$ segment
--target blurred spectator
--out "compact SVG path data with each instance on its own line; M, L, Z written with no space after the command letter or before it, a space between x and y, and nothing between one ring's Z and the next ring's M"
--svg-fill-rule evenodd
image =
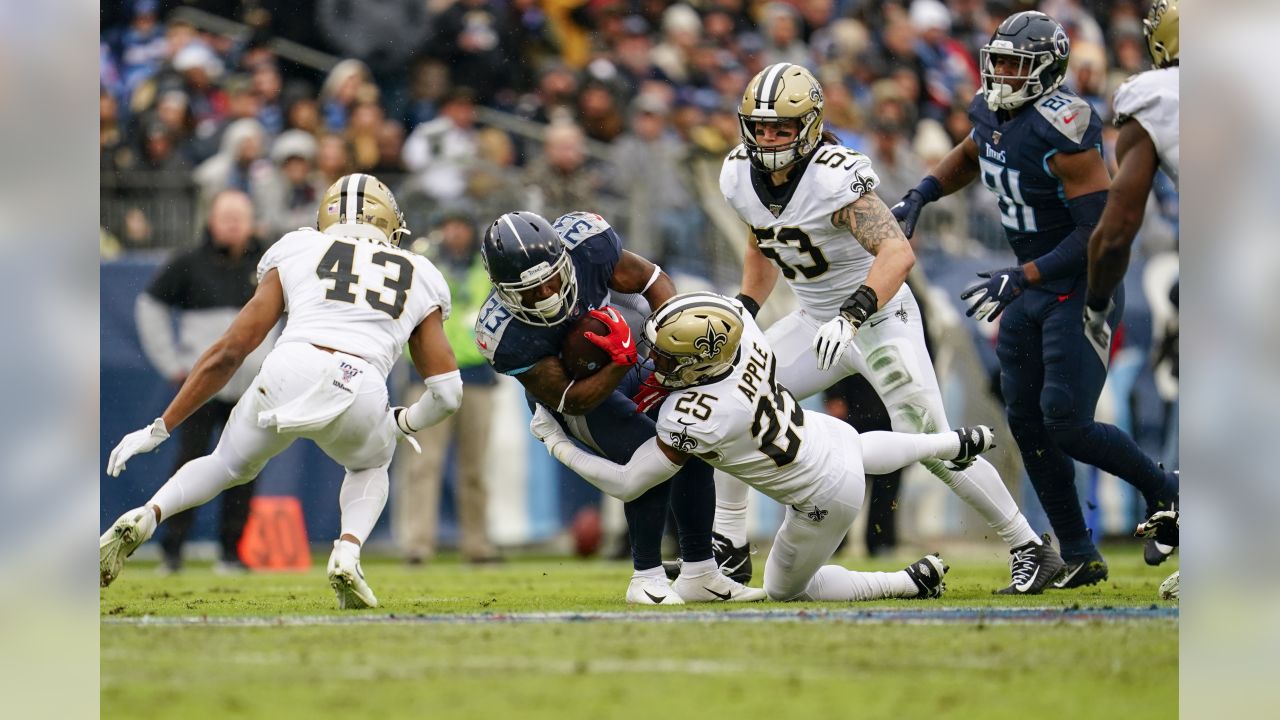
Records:
M158 0L132 0L132 18L120 41L120 68L122 73L123 91L129 94L158 70L168 55L169 45L165 32L157 21Z
M564 65L553 64L542 73L536 91L521 98L516 109L517 114L527 119L546 124L571 120L576 116L573 109L578 87L578 77Z
M956 100L969 98L979 86L980 80L975 58L961 43L951 37L951 13L941 0L913 0L910 6L910 22L918 37L916 49L923 65L925 94L922 113L926 117L941 119Z
M399 176L407 173L402 157L405 134L404 126L396 120L384 119L379 125L376 137L378 157L377 163L370 169L370 173L377 176Z
M467 88L454 89L443 101L438 118L414 128L405 142L402 155L406 168L416 175L417 190L437 202L452 201L461 198L466 188L465 169L476 153L474 96Z
M487 222L514 208L524 207L525 201L525 192L519 171L515 166L516 150L511 138L504 132L495 128L484 128L477 133L477 154L476 161L469 170L467 178L467 195L472 201L476 216Z
M621 83L627 88L629 94L634 94L643 81L658 78L658 71L653 62L653 46L648 23L642 16L632 15L623 19L621 25L621 33L614 47L614 55L617 60Z
M223 63L205 44L193 41L178 51L173 60L173 69L181 75L195 129L195 139L203 145L193 160L203 161L217 145L209 143L222 126L226 117L228 101L225 94L216 84L223 74Z
M867 152L867 142L863 134L865 125L860 108L837 72L827 72L822 74L820 81L825 92L824 103L824 121L825 129L831 132L842 145L861 152Z
M795 8L782 2L771 2L765 6L763 13L766 43L764 55L765 65L784 62L802 65L807 67L810 63L809 58L809 50L802 37L801 19Z
M278 66L271 60L257 63L249 68L251 73L253 91L258 100L260 109L257 117L268 134L273 137L281 133L285 128L285 108L283 100L283 81Z
M652 49L651 56L653 63L661 72L664 77L676 85L683 85L689 81L689 68L690 60L701 34L702 24L697 12L684 3L676 3L667 8L663 13L661 22L663 41Z
M1105 118L1110 103L1109 98L1105 96L1107 78L1105 73L1106 63L1106 56L1104 48L1088 43L1080 43L1072 45L1069 63L1067 86L1104 114Z
M454 84L473 88L478 102L488 104L500 93L513 87L510 82L512 73L508 67L506 49L499 41L510 34L502 8L504 4L492 3L487 0L456 0L436 20L436 29L430 52L445 63ZM523 76L522 69L515 72Z
M608 86L599 82L589 82L584 86L578 100L578 117L586 135L592 139L604 142L611 142L625 131L625 121L618 107L615 96Z
M261 125L256 119L244 118L229 124L223 133L221 145L217 154L200 164L194 171L194 177L199 189L197 217L203 219L207 214L213 198L224 190L231 189L238 190L250 196L254 195L257 188L271 172L270 163L264 159L266 139Z
M877 194L886 199L900 198L913 188L927 170L909 145L907 135L913 123L913 109L908 106L897 84L890 80L882 80L873 87L874 103L872 110L872 145L869 153L881 182L877 187Z
M320 184L327 188L341 177L352 172L352 163L349 148L345 140L340 135L326 134L319 137L316 161L316 169L320 179Z
M410 128L432 120L437 116L440 103L449 90L449 70L443 62L433 59L427 59L414 65L410 73L409 88L409 106L406 112L406 119Z
M317 99L309 97L298 97L287 105L285 125L286 129L299 129L314 135L318 135L322 132L321 123L320 107Z
M551 125L546 132L542 155L531 160L525 172L524 182L527 189L527 207L547 218L555 218L570 211L602 206L598 194L603 185L601 174L588 164L585 148L585 137L581 128L572 122L558 122Z
M681 272L705 277L709 270L702 237L705 220L697 202L685 163L687 151L683 142L669 129L668 120L670 109L663 100L651 95L640 95L631 106L632 129L614 144L612 162L615 173L615 188L621 196L631 193L632 203L626 237L629 248L663 266L670 273Z
M272 145L270 157L274 170L256 189L253 199L258 212L262 234L268 241L273 242L288 232L303 227L314 227L319 200L327 186L315 172L315 160L317 152L317 142L313 136L301 130L289 130L279 136Z
M141 347L156 370L176 386L183 382L198 357L229 327L239 310L255 294L256 267L266 248L253 234L253 206L247 194L230 189L214 197L203 244L193 250L177 253L137 298L135 312ZM190 461L207 453L215 431L226 423L238 398L247 390L274 341L274 330L213 399L197 410L177 431L179 446L174 472ZM219 529L220 557L214 571L244 572L236 550L247 519L255 481L227 490L222 496ZM170 572L181 569L181 547L194 521L194 512L185 512L166 519L160 540L163 551L163 568ZM173 332L174 315L177 323L177 337Z
M361 102L354 107L350 116L349 123L345 136L352 153L354 166L357 171L367 172L380 163L381 156L379 146L379 135L385 118L381 107L375 102Z
M115 170L123 164L119 156L122 151L127 152L124 142L124 134L120 124L118 103L114 96L104 87L100 87L100 169L104 172Z
M372 80L368 69L362 61L354 59L346 59L336 64L330 71L323 84L319 98L324 125L331 132L341 132L345 130L351 108L356 104L361 87Z
M426 241L416 240L411 249L429 256L448 282L453 307L443 327L455 355L466 390L459 410L439 424L416 433L423 453L402 453L396 466L396 487L393 506L394 534L408 564L418 564L435 556L440 496L449 448L455 446L455 499L459 532L459 548L465 562L484 563L501 559L487 534L488 494L484 482L497 378L477 346L473 327L492 286L481 260L475 221L466 214L448 213ZM415 377L402 392L399 403L406 405L416 402L425 390L420 378Z

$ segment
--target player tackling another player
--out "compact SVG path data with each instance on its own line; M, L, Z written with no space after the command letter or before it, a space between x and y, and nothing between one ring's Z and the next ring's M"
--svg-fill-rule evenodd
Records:
M853 522L865 497L865 471L883 474L926 459L967 463L994 444L991 429L981 426L932 434L875 432L859 435L851 426L824 414L801 409L792 393L778 382L778 357L763 333L740 302L705 291L672 296L647 319L644 332L655 366L654 378L659 386L671 391L659 408L656 436L639 447L624 466L577 448L551 414L540 407L530 428L556 458L608 494L627 501L666 481L690 460L701 459L788 507L766 562L763 585L770 600L852 601L885 598L937 598L943 593L946 568L938 554L928 555L899 572L859 572L827 564Z
M396 246L408 229L391 191L372 175L354 174L342 177L325 192L319 207L316 229L304 228L287 234L269 249L258 266L259 288L223 336L202 355L165 413L146 427L125 436L110 455L107 473L117 477L134 455L154 450L174 429L220 389L287 311L286 326L253 382L235 406L214 452L183 465L144 506L126 512L100 537L100 583L104 588L119 577L124 560L152 535L157 525L175 514L208 502L222 491L255 478L266 463L300 437L311 440L347 471L340 491L341 531L328 562L328 578L341 609L376 607L378 603L361 570L360 551L385 506L388 494L388 468L398 439L436 423L458 409L463 385L442 325L451 308L448 287L438 270L427 259ZM412 407L388 409L386 376L406 343L428 390Z

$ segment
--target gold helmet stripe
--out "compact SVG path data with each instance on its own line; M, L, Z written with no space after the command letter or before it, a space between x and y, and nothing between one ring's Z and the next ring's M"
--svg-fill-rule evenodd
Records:
M790 68L790 63L777 63L768 69L766 73L762 76L756 92L756 110L776 110L774 96L778 89L778 84L786 70Z

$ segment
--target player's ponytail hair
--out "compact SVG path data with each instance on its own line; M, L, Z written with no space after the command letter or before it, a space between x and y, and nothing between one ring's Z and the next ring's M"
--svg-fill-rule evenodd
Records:
M821 144L827 144L840 145L842 144L838 138L829 130L824 129L820 136Z

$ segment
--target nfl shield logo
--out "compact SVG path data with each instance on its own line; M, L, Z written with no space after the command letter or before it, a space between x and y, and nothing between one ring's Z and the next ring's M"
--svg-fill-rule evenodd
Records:
M993 144L998 145L1000 141L1002 134L998 131L993 131L992 138Z

